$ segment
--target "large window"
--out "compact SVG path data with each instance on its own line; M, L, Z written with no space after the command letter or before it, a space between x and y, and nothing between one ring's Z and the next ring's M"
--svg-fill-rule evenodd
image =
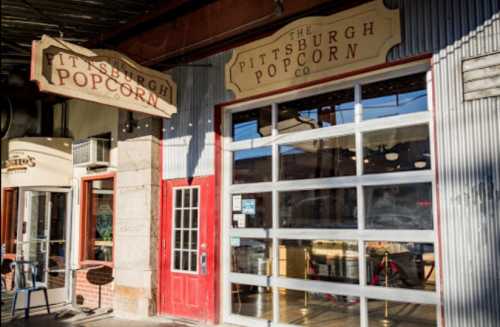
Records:
M173 271L194 272L198 272L198 267L199 213L199 187L175 188L174 191L173 226L172 269Z
M113 249L114 197L114 177L107 177L96 179L84 180L83 185L83 204L84 208L82 221L81 256L82 261L113 262Z
M436 308L439 304L435 246L431 133L431 116L427 99L426 65L418 64L404 72L391 72L391 80L377 75L353 82L351 86L324 87L317 91L305 91L302 98L296 92L269 100L255 101L255 105L243 104L227 108L224 118L224 207L226 247L224 251L225 295L225 320L229 322L255 325L344 326L437 326Z

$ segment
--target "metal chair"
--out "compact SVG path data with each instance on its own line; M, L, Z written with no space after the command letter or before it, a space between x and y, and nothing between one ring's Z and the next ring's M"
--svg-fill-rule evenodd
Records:
M12 307L12 316L14 317L16 309L16 304L19 293L25 293L25 319L29 318L30 303L31 297L31 293L43 290L44 294L47 311L50 315L50 310L48 301L48 297L47 288L44 286L37 286L36 281L37 270L36 263L29 261L15 261L11 263L11 267L14 271L14 278L15 292ZM28 283L27 278L31 274L31 283Z

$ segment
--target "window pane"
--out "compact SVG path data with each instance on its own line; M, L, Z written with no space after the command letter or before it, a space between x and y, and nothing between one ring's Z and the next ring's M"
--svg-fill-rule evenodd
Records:
M183 251L182 254L182 270L187 271L185 270L189 270L189 258L190 252L188 251Z
M233 141L238 141L263 137L271 135L272 127L272 110L270 105L266 107L235 113L232 116L232 131Z
M190 271L197 271L197 253L195 252L191 252L191 254Z
M272 195L271 191L266 193L258 193L236 194L232 194L233 216L233 228L272 228Z
M301 131L332 126L354 122L354 90L352 89L341 90L283 103L278 105L278 129L279 133L288 133Z
M358 262L358 250L356 241L302 240L280 240L279 244L279 275L282 277L350 283L357 284L359 279Z
M191 231L191 248L192 250L196 250L197 248L197 242L198 240L197 235L197 231L195 230L196 231Z
M367 228L380 229L433 229L432 188L432 183L419 183L417 184L408 184L377 186L365 186L364 190L366 217L365 219Z
M108 261L112 261L113 249L113 178L112 179L96 180L89 183L89 209L88 223L86 227L86 239L88 243L87 256L87 260Z
M357 195L355 187L348 189L330 189L279 192L279 221L280 227L299 228L357 228Z
M198 226L198 211L199 210L195 209L193 210L192 211L192 228L197 228Z
M48 289L63 288L65 287L65 276L66 278L65 272L57 271L59 272L49 272L48 274L48 278L47 285Z
M174 251L174 269L179 270L180 270L181 266L180 261L181 252L179 251Z
M356 173L355 150L355 139L354 135L340 137L315 140L279 146L280 180L286 180L316 178L355 175Z
M197 188L193 188L192 191L192 207L198 207L198 190Z
M372 327L396 326L407 327L424 327L437 326L437 306L425 304L407 303L368 299L368 312L369 326Z
M362 86L362 91L363 119L368 119L379 118L397 115L405 114L427 110L427 96L425 72L420 74L412 75L394 79L372 83Z
M359 298L326 293L306 292L279 288L280 300L280 322L290 324L312 327L360 327Z
M66 249L66 243L63 241L57 241L53 242L49 242L49 260L48 264L49 270L65 269L66 265L66 255L65 257Z
M57 240L65 240L66 230L66 215L67 211L66 200L66 193L59 193L51 192L50 195L51 206L50 209L50 239L54 241Z
M177 189L176 192L176 202L175 206L178 208L181 208L182 206L182 189Z
M272 320L272 289L264 287L231 283L232 291L232 313L247 316L268 320Z
M414 126L381 130L363 134L364 173L377 173L430 169L430 149L429 130L428 125L418 125Z
M188 209L184 209L183 212L183 223L182 227L185 228L189 228L190 210Z
M190 190L188 189L184 189L183 192L183 207L189 207L190 205Z
M272 175L271 157L272 153L271 147L263 147L254 149L235 151L233 154L233 184L248 183L271 181Z
M183 227L181 225L181 220L182 210L178 209L176 209L175 212L175 224L174 226L175 228L179 228Z
M176 230L174 235L175 241L175 248L180 249L181 245L181 231L177 230Z
M185 249L189 249L189 231L184 230L183 232L182 239L182 248Z
M384 242L366 242L367 264L367 283L373 286L417 289L431 291L435 291L435 270L434 249L433 244L429 243Z
M247 239L243 238L233 237L231 239L231 272L264 275L270 276L272 273L271 267L272 259L272 241L268 239Z

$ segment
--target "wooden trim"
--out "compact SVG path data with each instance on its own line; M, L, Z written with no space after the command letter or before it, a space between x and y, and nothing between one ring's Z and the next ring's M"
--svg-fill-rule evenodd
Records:
M16 253L12 252L12 247L16 240L11 237L10 233L11 227L13 223L11 215L8 215L14 210L16 213L15 218L17 223L17 218L19 195L18 189L13 187L2 188L2 202L1 225L1 244L5 244L6 255L9 254L16 255ZM12 200L12 197L15 197L15 202L13 206L11 201L6 201L8 193L12 193L9 195L9 199Z
M102 265L112 267L114 266L115 244L114 236L115 238L116 218L116 172L108 172L101 174L81 177L80 192L80 239L79 264L80 266L93 265ZM86 236L88 207L89 196L87 186L90 181L103 180L105 179L113 179L113 211L112 215L113 231L113 243L112 260L110 261L86 260L87 250L87 240Z

